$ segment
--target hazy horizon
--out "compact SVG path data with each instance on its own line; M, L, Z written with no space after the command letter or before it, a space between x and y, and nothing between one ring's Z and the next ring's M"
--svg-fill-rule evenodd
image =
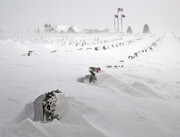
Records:
M1 0L0 9L0 30L13 30L18 31L26 30L33 31L35 28L43 26L46 23L50 23L53 25L74 25L80 28L107 28L113 31L113 16L117 11L117 7L123 8L124 10L122 13L126 16L123 20L123 30L126 31L127 27L130 25L134 33L142 32L144 24L148 24L151 32L180 32L180 16L177 14L180 13L180 1L176 0L157 0L159 1L151 0L139 0L135 1L131 0L118 0L114 1L106 0L107 1L99 0L93 0L89 1L77 0L76 1L70 0L62 1L64 0L25 0Z

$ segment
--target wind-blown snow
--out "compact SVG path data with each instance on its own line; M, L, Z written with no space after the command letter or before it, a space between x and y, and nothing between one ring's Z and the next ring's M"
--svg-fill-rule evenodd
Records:
M179 137L180 133L180 59L179 50L180 52L180 36L177 34L163 34L129 35L107 34L47 34L8 34L0 33L0 85L1 101L0 106L1 110L0 117L0 136L5 137ZM60 120L56 120L46 123L34 121L34 113L33 102L38 96L55 89L58 89L62 91L68 102L68 108ZM89 75L88 68L91 66L101 67L102 71L97 74L97 83L89 83L85 76ZM28 51L33 51L31 55L27 56ZM128 58L130 55L134 59Z

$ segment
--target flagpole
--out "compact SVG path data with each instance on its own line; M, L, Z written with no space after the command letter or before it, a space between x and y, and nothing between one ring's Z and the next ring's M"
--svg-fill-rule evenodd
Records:
M116 32L116 26L115 19L116 19L114 14L114 32Z
M117 21L118 25L118 34L119 32L119 15L118 6L117 9L117 13L118 17Z
M122 13L121 16L121 34L123 32L122 27L123 26L122 21Z

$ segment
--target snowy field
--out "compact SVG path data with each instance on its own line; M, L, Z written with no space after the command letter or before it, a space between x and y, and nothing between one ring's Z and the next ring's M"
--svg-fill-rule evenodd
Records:
M1 99L0 108L0 137L180 137L180 34L139 34L135 35L103 34L52 34L12 33L10 34L0 33L0 101ZM33 101L40 95L56 89L62 90L67 100L66 107L68 107L66 113L62 115L61 119L46 123L34 121L34 116ZM90 74L88 70L91 66L96 67L100 67L102 71L97 74L97 83L90 83L86 81L82 81L83 77ZM32 51L32 55L28 56L28 51Z

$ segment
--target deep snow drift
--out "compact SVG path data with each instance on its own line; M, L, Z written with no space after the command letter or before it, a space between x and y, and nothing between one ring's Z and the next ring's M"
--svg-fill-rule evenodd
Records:
M69 34L6 34L0 33L0 94L1 106L0 121L0 136L3 137L179 137L180 133L180 53L180 34L165 34L129 35L107 34L93 35ZM54 120L51 122L42 122L34 121L34 113L33 102L38 96L55 89L58 89L62 91L67 100L62 107L66 105L66 111L62 116L60 120ZM92 66L101 67L102 71L97 74L97 83L89 83L85 76L89 74L88 68ZM28 51L32 51L29 57Z

